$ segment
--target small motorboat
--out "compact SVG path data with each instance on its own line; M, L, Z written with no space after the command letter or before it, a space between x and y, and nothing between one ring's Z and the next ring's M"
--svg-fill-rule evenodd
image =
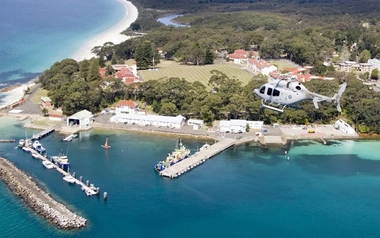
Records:
M20 139L18 145L19 148L22 148L25 144L25 140L24 139Z
M70 175L67 175L63 177L63 180L71 184L73 184L75 182L75 178Z
M112 147L108 145L108 139L107 137L104 145L100 145L105 149L108 149Z
M47 160L43 160L42 162L43 166L47 169L53 169L54 167L54 166L52 162Z
M31 154L34 159L39 159L39 154L38 153L32 152Z

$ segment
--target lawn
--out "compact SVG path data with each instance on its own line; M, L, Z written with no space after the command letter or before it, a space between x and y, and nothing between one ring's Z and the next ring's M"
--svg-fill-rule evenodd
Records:
M288 60L284 59L280 59L278 60L269 60L268 62L273 65L277 66L278 69L281 70L285 68L295 68L300 67L300 66Z
M39 88L35 93L32 98L32 100L31 98L32 103L37 104L41 102L41 97L43 96L47 96L48 91L43 89Z
M175 77L182 78L190 82L199 81L207 86L209 80L212 75L210 71L214 70L218 70L224 73L230 78L234 78L239 79L245 86L253 77L251 74L247 72L245 68L241 65L230 63L226 63L207 65L200 66L188 65L182 65L174 61L166 61L162 60L160 64L157 65L157 70L140 70L139 72L144 81L161 79L164 78Z

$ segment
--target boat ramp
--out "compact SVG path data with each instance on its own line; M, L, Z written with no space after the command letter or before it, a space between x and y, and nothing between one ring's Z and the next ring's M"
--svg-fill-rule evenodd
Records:
M30 139L34 140L38 140L46 136L55 131L55 127L51 127L53 128L50 128L36 134L33 134L32 138Z
M82 182L82 175L79 180L77 179L68 172L67 172L61 168L57 165L53 163L53 167L60 173L66 177L67 176L72 176L74 181L77 185L80 185L82 190L86 193L87 196L90 196L99 194L99 188L95 188L92 184L90 186L89 181L86 181L86 184ZM49 161L47 158L40 154L32 148L27 147L23 147L23 149L25 148L29 148L29 150L34 156L34 158L39 159L43 161Z
M207 149L198 152L188 158L181 161L162 171L160 171L160 175L163 176L171 178L175 178L179 176L197 166L203 163L210 158L230 147L234 145L236 141L235 139L227 138L224 139L212 145Z

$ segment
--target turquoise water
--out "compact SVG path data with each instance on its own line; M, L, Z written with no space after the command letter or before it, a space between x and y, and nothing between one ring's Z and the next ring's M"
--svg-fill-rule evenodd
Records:
M124 16L125 11L116 0L48 0L1 0L0 17L0 88L14 83L27 81L35 77L44 70L49 68L54 62L71 57L83 45L91 39L103 32L116 23Z
M379 190L380 161L376 154L371 152L379 145L380 141L333 141L327 146L311 141L293 143L287 149L261 148L251 143L231 148L177 179L172 180L159 177L153 168L156 161L165 157L175 145L175 138L122 132L93 130L79 134L79 138L69 143L62 142L63 135L53 134L40 141L51 154L67 151L71 162L71 171L100 187L101 192L108 191L108 199L105 203L101 197L86 197L79 187L68 185L57 172L44 169L41 163L22 151L14 148L15 144L0 144L0 154L6 157L37 179L41 185L57 199L67 204L73 209L89 220L89 226L84 230L73 232L60 232L36 216L8 191L4 185L0 182L0 207L4 208L0 217L1 228L0 233L1 237L21 237L27 232L33 237L118 237L122 236L141 237L164 237L171 236L190 237L377 237L380 230L377 224L380 219L377 209L380 205ZM1 122L7 129L3 136L16 135L19 139L25 134L24 129L18 126L12 126L13 121L4 122L2 117ZM202 145L204 141L183 138L183 143L193 150ZM108 136L112 148L107 152L100 147ZM285 159L290 156L290 162ZM288 155L284 151L289 150Z

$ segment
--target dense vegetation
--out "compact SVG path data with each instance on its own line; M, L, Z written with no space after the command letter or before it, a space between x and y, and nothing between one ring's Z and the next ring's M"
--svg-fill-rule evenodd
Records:
M181 114L188 117L201 118L208 122L215 120L234 118L256 120L263 120L267 123L277 122L302 124L320 122L327 123L339 116L334 106L322 103L317 111L311 102L300 103L301 109L288 108L282 115L273 111L261 109L259 99L251 92L266 82L266 78L256 76L248 85L242 86L238 79L228 78L223 72L215 71L208 82L215 89L210 92L199 82L189 83L185 79L173 78L169 75L167 79L156 80L125 86L120 79L110 78L103 80L99 77L98 68L105 65L104 58L114 63L133 58L140 69L151 68L154 61L158 63L158 47L163 48L164 58L176 60L185 64L199 65L213 63L214 53L225 49L229 52L242 48L247 50L256 49L263 58L272 58L285 57L300 64L309 64L314 66L314 73L336 77L333 81L312 81L304 84L312 91L331 96L337 91L339 85L343 80L348 81L348 87L342 98L343 115L362 132L380 132L380 111L379 96L358 80L356 75L352 74L347 75L334 72L333 68L323 66L322 62L328 58L332 58L333 51L341 53L340 60L355 59L364 62L369 58L380 57L380 28L376 17L370 18L376 8L371 0L365 0L366 4L360 1L361 8L353 7L358 1L345 1L339 9L331 6L338 6L342 1L305 0L299 1L288 0L286 4L281 4L281 0L248 2L252 1L177 0L177 1L133 0L140 9L139 18L128 31L148 33L140 37L128 40L118 45L108 44L92 49L100 58L78 62L68 59L56 63L40 77L41 85L48 90L55 106L62 107L64 114L72 114L79 110L87 109L95 113L120 99L132 99L152 107L154 112L164 115L174 115ZM161 14L171 13L167 11L157 11L149 8L174 9L182 13L193 12L178 19L182 22L191 24L191 27L181 27L163 26L154 20Z

